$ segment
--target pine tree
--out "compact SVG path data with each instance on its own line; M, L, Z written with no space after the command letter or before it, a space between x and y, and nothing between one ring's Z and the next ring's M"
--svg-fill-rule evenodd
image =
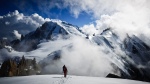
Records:
M33 68L34 70L38 70L37 69L36 59L35 58L32 60Z

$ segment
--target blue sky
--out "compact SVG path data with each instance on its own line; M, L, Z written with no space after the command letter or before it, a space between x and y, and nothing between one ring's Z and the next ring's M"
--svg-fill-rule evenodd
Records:
M26 15L30 15L34 13L36 13L45 18L55 19L59 19L70 23L74 25L76 25L80 27L84 25L84 24L88 24L94 21L94 20L91 16L91 15L84 12L81 12L78 17L79 18L75 18L73 14L71 14L68 7L63 8L63 3L62 1L64 0L0 0L0 14L1 16L6 14L10 12L15 12L13 11L17 10L22 13Z

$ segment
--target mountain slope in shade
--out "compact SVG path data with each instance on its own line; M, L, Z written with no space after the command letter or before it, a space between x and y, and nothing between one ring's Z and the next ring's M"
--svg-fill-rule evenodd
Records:
M78 27L73 25L66 22L64 22L60 20L52 20L48 22L45 22L42 26L38 28L34 31L29 33L29 34L26 35L21 37L21 40L15 40L11 42L12 45L15 50L20 51L30 51L36 49L38 44L43 40L55 40L61 38L67 39L68 38L72 35L75 35L85 37L85 35L80 32Z
M52 20L48 22L45 22L41 27L37 28L37 30L30 33L26 35L24 39L37 39L42 40L43 39L47 39L51 40L52 39L58 35L63 35L61 36L65 35L63 36L67 35L71 35L74 34L75 35L84 36L84 34L82 34L82 33L78 31L78 27L70 24L66 22L64 22L60 20Z
M0 78L0 84L150 84L146 82L144 82L131 80L123 79L106 78L96 77L92 77L76 76L70 76L70 75L66 78L65 78L61 75L41 75L37 76L26 76L22 77L24 76L20 77L10 77Z
M100 47L104 47L106 48L105 51L106 54L112 54L107 56L110 58L110 61L128 76L130 76L127 70L126 69L126 68L128 65L127 61L125 61L127 60L122 57L127 55L124 53L122 53L122 49L124 49L123 46L123 44L120 39L119 36L117 36L111 29L107 29L105 30L100 34L93 36L91 39L92 42L95 43Z
M130 57L134 59L137 64L144 64L149 61L150 61L150 55L149 57L150 53L150 47L137 37L138 36L132 35L134 36L129 36L124 40L125 48L127 53L130 52L129 55L132 56Z
M140 80L150 81L150 75L149 71L150 69L149 65L150 59L150 47L141 40L136 36L135 35L131 36L127 36L125 40L123 41L120 40L119 36L114 33L111 29L106 29L99 35L94 36L91 40L93 40L91 41L97 44L97 45L106 47L107 51L107 53L111 53L112 54L111 59L113 59L112 62L114 64L120 69L121 75L123 78L127 78L131 79Z

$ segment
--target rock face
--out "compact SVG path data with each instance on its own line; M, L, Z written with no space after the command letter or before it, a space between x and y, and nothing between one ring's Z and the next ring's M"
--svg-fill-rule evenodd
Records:
M134 63L130 63L129 61L129 69L127 69L130 75L131 75L131 79L143 81L147 81L150 82L150 72L149 74L150 69L149 64L150 58L149 54L150 56L150 47L136 36L134 35L132 36L128 36L124 41L125 49L127 53L126 53L133 62L134 60ZM143 67L138 67L141 66Z
M12 59L9 59L3 62L3 63L0 70L0 77L5 77L18 76L22 76L33 75L41 73L40 72L40 68L36 62L36 61L35 57L32 61L32 59L25 59L24 55L18 64L17 63L17 62Z
M55 40L60 37L65 39L69 37L69 35L76 35L80 36L84 35L77 29L79 28L75 26L65 22L59 21L48 21L50 22L45 22L42 26L37 28L36 30L29 33L24 36L22 35L20 40L15 40L11 42L11 45L15 50L20 51L30 51L36 49L38 44L39 44L41 40Z
M109 73L106 77L111 78L122 78L120 76L113 74Z
M16 76L17 74L17 66L16 62L12 61L14 60L9 59L5 61L4 61L1 67L0 71L0 75L1 77L12 76Z
M0 49L4 48L6 46L10 45L10 43L8 39L4 38L2 39L0 39Z

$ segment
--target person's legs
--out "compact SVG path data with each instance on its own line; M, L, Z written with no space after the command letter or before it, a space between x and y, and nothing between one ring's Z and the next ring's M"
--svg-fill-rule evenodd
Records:
M68 72L64 72L64 77L66 77L67 73Z

